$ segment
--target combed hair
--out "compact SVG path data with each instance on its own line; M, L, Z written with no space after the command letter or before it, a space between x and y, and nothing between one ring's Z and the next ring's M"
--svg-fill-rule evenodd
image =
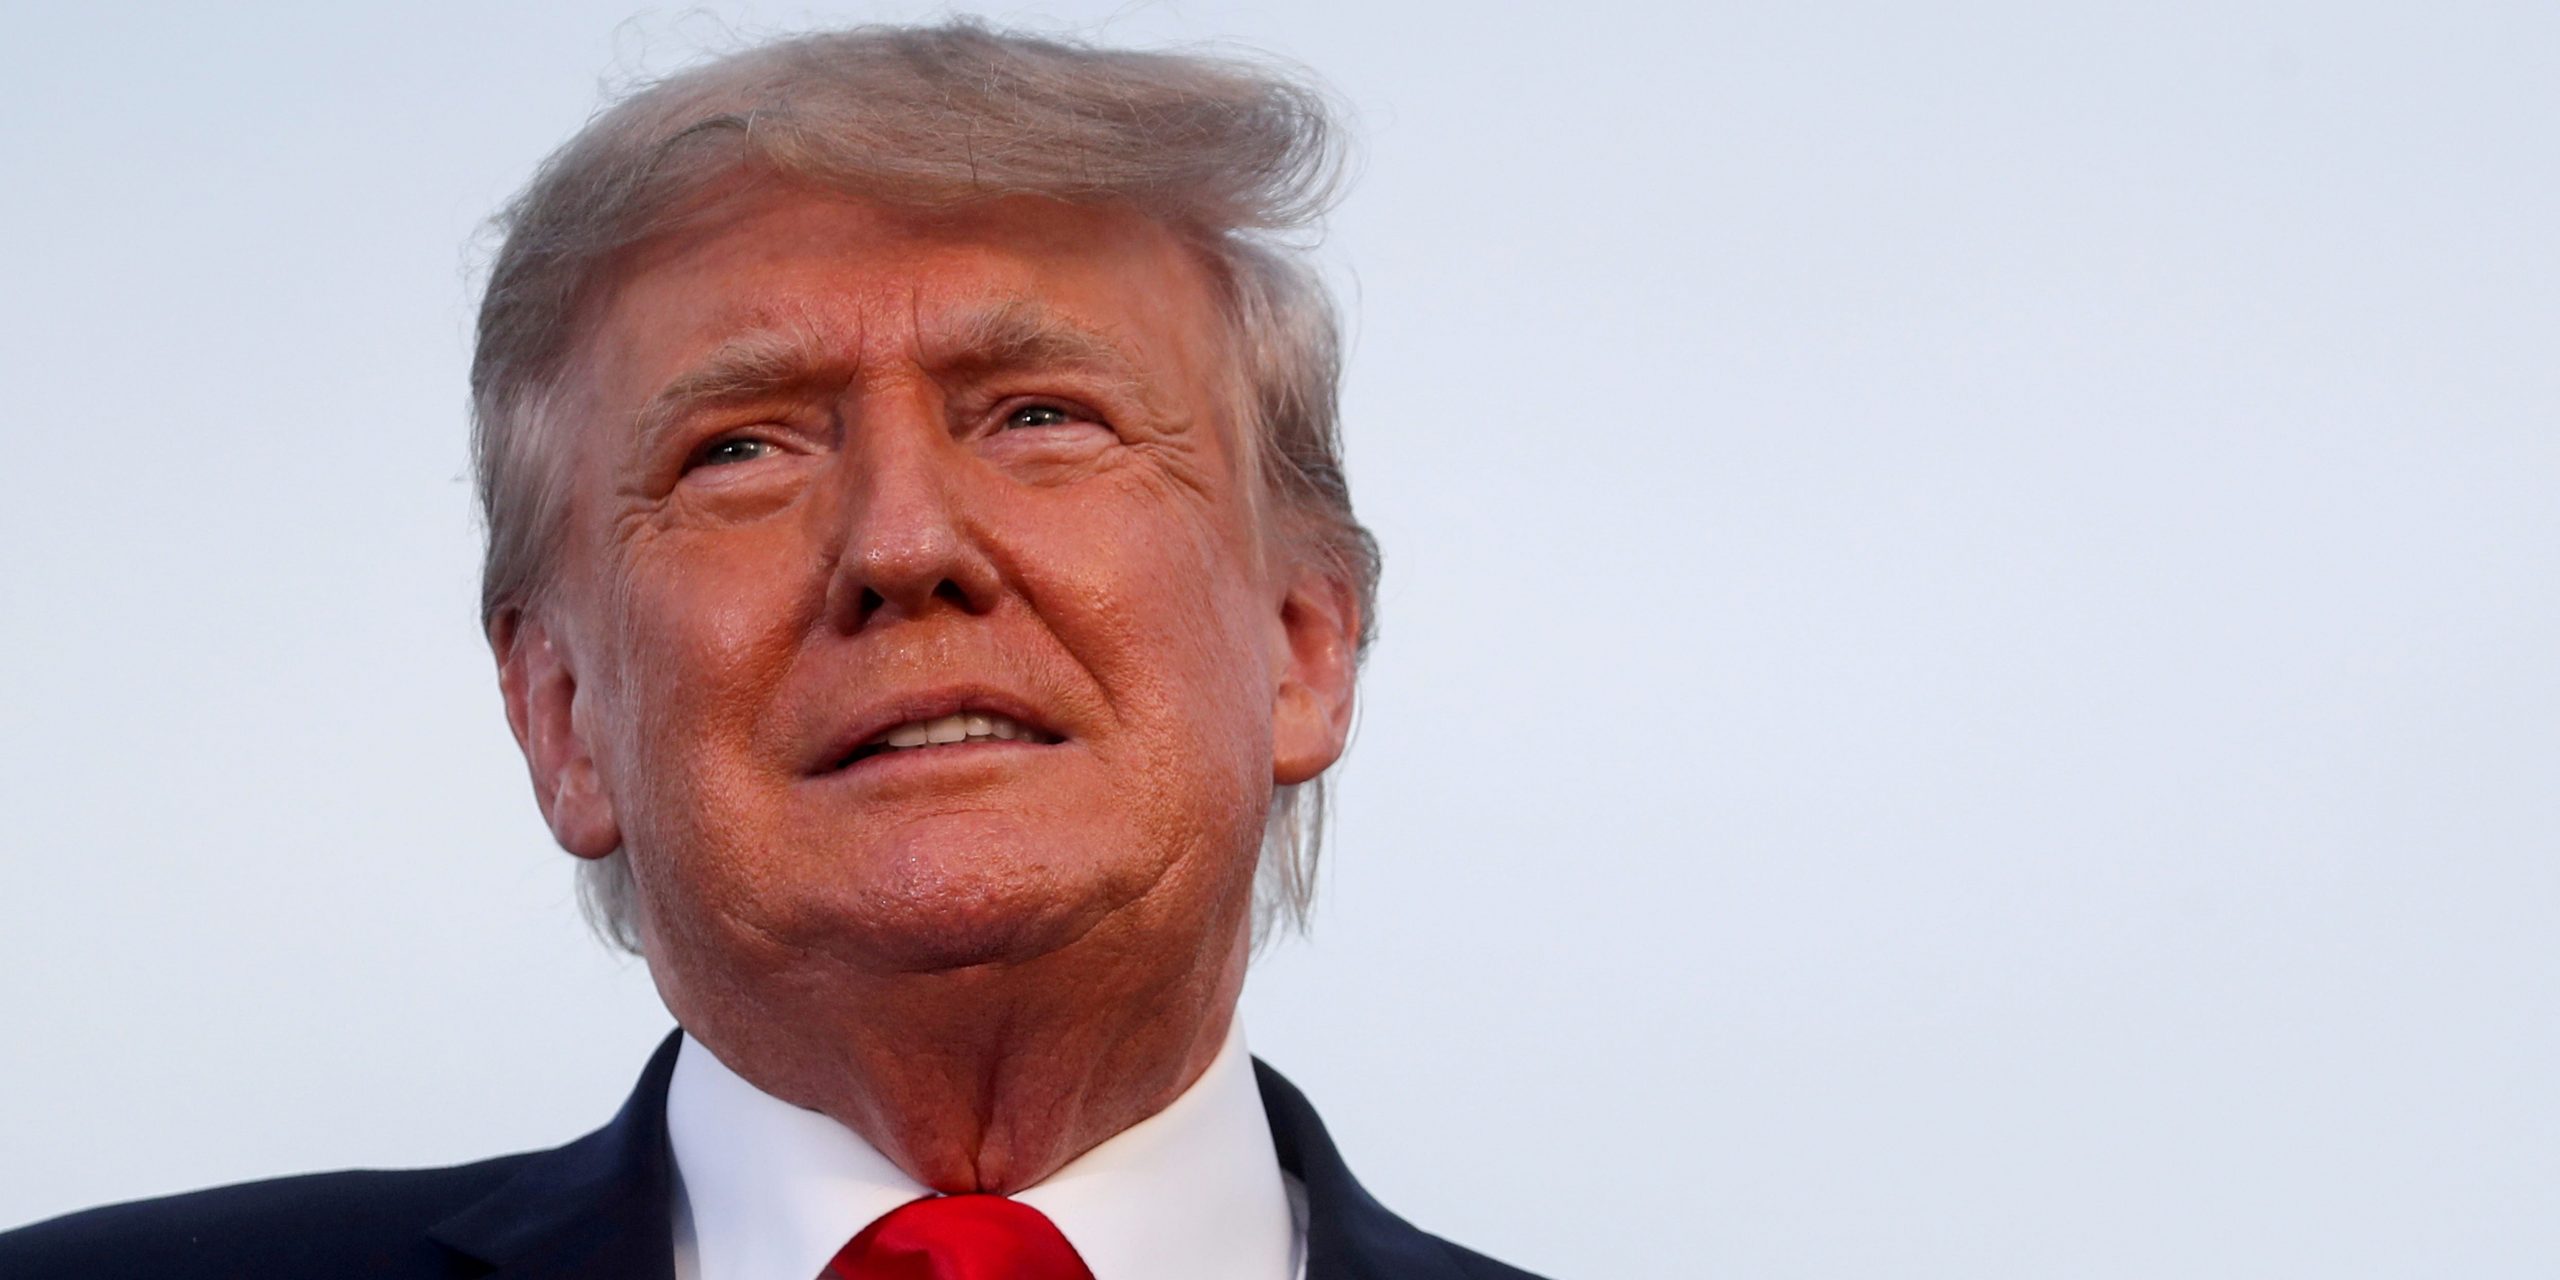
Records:
M1338 431L1339 334L1333 303L1302 247L1336 197L1344 167L1342 135L1321 93L1294 77L1256 64L1185 54L1104 49L959 22L929 27L869 27L791 37L732 54L651 83L608 107L552 156L496 221L503 235L480 309L471 383L476 481L487 534L481 605L487 628L538 600L561 534L566 479L556 395L584 308L607 286L618 253L699 217L745 174L761 173L870 200L921 209L954 208L1014 195L1131 208L1182 235L1213 269L1232 332L1241 422L1255 434L1254 468L1268 528L1296 556L1348 586L1359 608L1358 653L1373 639L1379 552L1351 509ZM1326 810L1324 779L1274 790L1256 881L1255 937L1307 923ZM641 948L626 854L581 863L580 902L600 936L636 954Z

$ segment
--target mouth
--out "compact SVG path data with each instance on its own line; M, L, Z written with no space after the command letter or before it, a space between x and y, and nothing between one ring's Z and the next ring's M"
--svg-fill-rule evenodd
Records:
M836 773L881 756L984 750L1012 745L1043 746L1063 742L1062 735L1052 732L1018 707L989 705L983 699L969 698L954 705L911 707L892 713L896 718L877 722L848 746L836 750L821 764L819 772Z

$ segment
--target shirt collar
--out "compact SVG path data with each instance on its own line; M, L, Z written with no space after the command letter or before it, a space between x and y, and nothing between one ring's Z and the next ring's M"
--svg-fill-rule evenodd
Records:
M1015 1198L1049 1215L1099 1280L1289 1280L1295 1271L1296 1228L1238 1021L1204 1074L1162 1111L1103 1142ZM680 1186L677 1220L689 1224L696 1280L814 1280L837 1251L874 1218L929 1193L848 1127L761 1092L688 1036L679 1051L668 1093L667 1120Z

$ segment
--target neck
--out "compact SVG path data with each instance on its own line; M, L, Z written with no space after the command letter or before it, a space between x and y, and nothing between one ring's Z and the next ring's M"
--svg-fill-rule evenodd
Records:
M944 1192L1015 1192L1039 1182L1080 1154L1164 1108L1204 1073L1229 1034L1246 967L1248 933L1240 928L1207 931L1186 954L1168 958L1162 946L1138 948L1095 936L1029 961L913 973L867 973L805 951L753 982L704 987L659 976L661 990L687 1030L760 1090L845 1123L921 1183Z

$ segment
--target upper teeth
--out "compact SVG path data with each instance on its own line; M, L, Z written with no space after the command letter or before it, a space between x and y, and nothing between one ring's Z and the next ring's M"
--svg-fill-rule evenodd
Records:
M868 745L881 745L891 748L907 748L985 739L1039 741L1039 735L1034 731L1004 716L981 713L959 713L932 719L904 723L874 738Z

